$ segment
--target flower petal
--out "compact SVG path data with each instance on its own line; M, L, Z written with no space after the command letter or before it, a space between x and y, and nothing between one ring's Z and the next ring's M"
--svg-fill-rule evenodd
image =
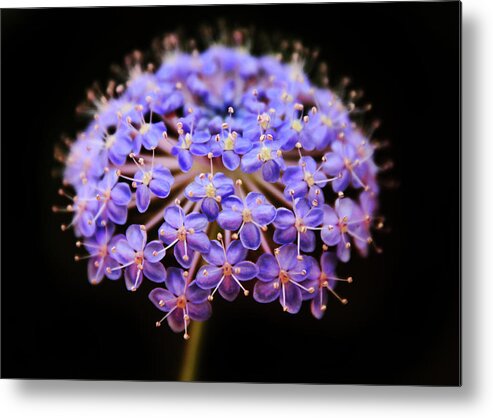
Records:
M326 161L324 162L323 167L324 171L328 174L334 176L338 174L343 170L344 166L344 162L340 155L336 153L332 152L325 154L325 157Z
M278 208L277 211L276 216L274 220L274 226L279 229L286 229L295 224L295 217L292 211L289 210L285 208Z
M175 306L176 300L176 296L166 289L162 288L155 288L150 292L148 296L152 303L160 310L164 312L168 312L170 310Z
M184 318L184 313L183 309L179 308L177 308L167 317L167 321L170 328L176 333L178 333L183 331L185 327Z
M284 309L289 313L293 314L298 313L301 307L302 301L301 291L299 287L293 284L288 282L288 283L281 285L285 288L281 291L280 302Z
M273 160L270 160L265 163L264 163L262 167L262 171L263 179L268 182L275 182L279 179L280 173L281 168L277 162Z
M111 200L107 203L107 214L109 219L113 222L118 225L123 225L126 223L127 219L127 206L120 206L116 204Z
M324 243L330 246L337 245L340 241L341 243L341 235L339 226L329 225L324 225L322 228L321 233L321 237Z
M303 224L309 227L317 227L321 225L323 221L324 212L323 212L322 208L320 208L316 207L309 210L307 214L303 217Z
M208 253L203 255L204 260L208 263L217 266L221 266L225 263L226 259L222 245L216 240L212 240L211 243L210 248Z
M191 248L188 247L188 244L185 248L185 241L178 241L174 247L174 255L176 259L180 264L181 266L185 268L189 268L191 265L194 252Z
M189 302L196 303L201 303L206 301L207 300L210 293L208 290L203 289L198 286L195 280L190 283L186 290L186 297Z
M198 304L190 303L187 305L188 309L188 313L191 319L197 321L204 321L210 318L212 314L212 309L211 304L207 301Z
M113 188L110 195L111 196L111 200L117 205L128 205L131 199L131 193L130 186L126 183L117 183Z
M129 263L133 261L135 257L135 252L126 239L122 239L117 242L115 246L115 250L111 249L110 256L121 264L125 264Z
M246 258L248 251L242 244L240 240L233 240L229 245L226 252L226 256L227 260L231 265L235 265Z
M188 229L192 228L195 232L199 232L204 230L207 227L208 223L207 218L203 214L197 213L190 213L185 217L184 226Z
M334 273L337 263L337 257L335 253L331 252L324 252L321 257L320 263L321 265L321 269L326 275L330 275Z
M297 237L297 229L293 226L283 230L281 229L277 229L274 231L273 238L274 242L278 244L288 244L294 242Z
M165 244L169 245L177 239L177 230L171 226L171 225L166 222L164 222L159 229L159 237Z
M296 266L297 260L297 246L293 244L286 244L279 249L279 253L277 258L280 266L284 270L288 271L292 269Z
M261 238L260 228L251 222L246 222L243 226L240 232L240 240L244 247L253 250L260 248Z
M190 233L187 234L187 243L191 249L197 251L201 253L208 253L210 246L210 241L207 235L203 232L196 232L192 234Z
M240 288L237 282L230 276L226 276L220 286L218 290L220 295L226 300L230 302L236 299L240 291Z
M233 171L237 169L240 164L240 157L234 152L230 150L228 150L223 152L222 157L222 161L224 165L228 170Z
M238 280L243 281L250 280L256 277L259 271L257 265L250 261L242 261L234 265L234 275Z
M243 221L243 218L241 212L230 210L224 210L220 212L217 218L217 222L221 228L232 231L235 231L239 229Z
M126 286L129 291L136 291L139 287L143 281L143 277L142 270L138 269L136 265L137 264L133 264L125 268L124 275L125 282Z
M154 263L160 261L165 255L164 247L160 240L155 240L150 242L146 245L146 246L144 250L144 256L146 260L152 263Z
M167 276L165 280L166 286L175 296L180 296L184 293L185 287L186 282L183 276L183 270L179 268L173 267L169 267L167 272Z
M263 253L257 260L258 272L259 270L257 277L262 281L269 282L275 279L279 276L280 269L277 261L275 257L271 254L267 254Z
M276 210L274 206L269 204L262 204L255 207L252 211L252 216L254 221L259 224L263 226L268 225L275 219L277 214Z
M136 196L136 202L138 211L141 213L145 212L148 208L150 203L150 192L148 187L142 184L137 187Z
M268 282L256 281L254 288L253 296L256 301L260 303L269 303L279 298L280 292L280 287L274 287L274 283L279 283L277 282Z
M342 239L341 240L337 246L337 255L340 261L344 262L348 262L350 258L350 248L347 248L347 247Z
M214 221L218 217L219 211L219 207L215 199L214 198L206 197L202 202L201 209L204 214L210 222Z
M141 225L133 224L128 227L126 231L126 237L129 245L136 251L142 251L144 248L147 239L147 235L146 231L141 228Z
M203 289L212 289L216 287L220 281L223 275L223 268L211 265L203 265L197 273L196 278L197 285Z
M165 198L169 195L170 191L170 184L166 181L162 179L153 179L149 184L150 189L153 194L160 198Z
M166 277L166 270L161 262L157 262L153 263L153 262L146 261L144 264L143 274L150 280L157 283L161 283L165 281Z
M315 249L316 244L316 240L315 233L309 230L300 234L300 245L301 251L309 253L313 252Z
M180 206L174 205L165 209L164 214L164 218L167 223L173 227L173 228L178 229L184 225L184 221L185 217L183 210Z

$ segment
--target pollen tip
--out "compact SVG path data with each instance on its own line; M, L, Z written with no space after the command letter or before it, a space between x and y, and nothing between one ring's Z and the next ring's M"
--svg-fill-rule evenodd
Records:
M321 305L320 310L324 312L325 310L326 312L327 306L326 305Z
M348 304L348 300L345 298L340 301L345 305Z
M248 296L249 294L249 290L244 290L244 296Z
M348 283L353 283L353 278L352 277L348 277L347 280Z
M158 321L156 321L155 326L157 328L159 328L161 325L162 324Z
M314 287L310 287L308 290L309 293L311 294L315 292L315 288Z
M213 301L213 297L214 296L210 295L207 297L208 301L212 302Z
M189 340L190 339L190 335L186 333L183 335L183 337L185 340Z

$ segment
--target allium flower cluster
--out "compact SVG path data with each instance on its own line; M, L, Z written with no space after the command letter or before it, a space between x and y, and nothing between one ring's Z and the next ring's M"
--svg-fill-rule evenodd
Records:
M111 280L123 279L129 292L152 286L148 299L166 315L156 325L166 320L173 331L180 332L187 338L190 320L203 321L212 315L211 303L217 294L229 302L235 300L241 291L261 304L278 301L284 311L293 314L300 311L303 301L308 301L315 318L321 318L327 307L329 294L346 303L333 289L338 281L352 282L351 278L339 279L335 273L338 262L348 263L355 250L365 257L373 241L371 233L377 222L378 197L377 168L374 159L374 146L367 134L351 120L351 112L357 108L326 87L318 87L310 81L297 54L290 62L271 55L253 56L240 46L214 45L203 51L167 50L158 66L143 67L140 58L132 60L128 80L122 84L112 83L103 95L93 91L89 93L94 118L70 145L65 161L64 188L59 191L71 201L63 210L71 213L72 221L61 229L73 228L78 246L86 249L88 262L89 282L98 284L106 277Z

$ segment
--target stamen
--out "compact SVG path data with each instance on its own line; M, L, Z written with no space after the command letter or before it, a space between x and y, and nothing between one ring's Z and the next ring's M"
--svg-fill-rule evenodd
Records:
M232 277L240 287L243 291L244 295L247 296L249 295L249 291L246 289L244 287L236 277L235 275L232 275Z
M165 316L155 323L156 327L160 327L163 321L177 309L177 306L174 306Z

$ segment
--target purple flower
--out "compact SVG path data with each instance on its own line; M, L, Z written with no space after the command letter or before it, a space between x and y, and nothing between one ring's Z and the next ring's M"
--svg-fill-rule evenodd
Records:
M280 148L281 144L275 141L266 139L263 142L255 144L251 150L242 157L241 164L241 169L246 173L253 173L262 168L263 179L268 182L275 182L279 179L281 171L285 169L285 163L282 156L282 152Z
M195 132L192 134L188 132L180 134L177 145L173 147L172 152L173 155L177 156L180 168L185 172L189 171L192 167L193 163L193 156L204 156L208 154L209 150L208 143L212 137L209 132L201 131L203 132Z
M252 261L245 261L248 250L244 247L240 241L232 241L226 250L221 242L215 240L211 242L211 247L209 253L202 256L208 264L201 267L197 274L196 281L199 287L206 289L214 289L209 298L211 301L215 292L218 290L222 297L229 301L233 301L237 296L240 290L247 296L249 292L243 286L241 282L253 279L258 273L258 268Z
M337 246L337 256L341 261L346 262L350 260L350 236L354 240L358 240L368 242L369 237L361 237L359 234L362 229L360 225L364 219L362 212L352 200L348 198L338 198L335 203L334 209L328 205L324 205L323 210L323 224L321 232L321 237L325 244L329 246Z
M257 276L260 280L255 284L254 291L254 299L261 303L270 303L278 298L284 311L295 314L300 310L302 302L302 292L314 293L314 288L307 288L299 283L305 280L310 272L311 263L307 262L304 258L301 261L297 256L297 247L292 244L288 244L281 247L275 251L276 255L268 254L262 254L257 261L259 272Z
M167 289L161 288L156 288L149 293L149 298L158 309L167 313L164 317L155 324L159 327L166 318L171 329L175 332L180 332L184 330L184 338L189 339L188 328L190 320L203 321L207 320L211 315L212 311L210 303L208 301L209 292L198 287L195 281L187 283L186 276L189 274L178 268L170 267L165 281Z
M119 240L111 250L111 255L117 262L121 264L119 267L107 268L106 272L111 273L119 269L124 269L124 276L127 289L133 291L137 290L143 280L143 276L154 282L159 283L164 282L166 275L166 271L163 265L159 261L164 257L163 244L159 241L151 241L146 246L147 234L143 225L129 225L126 231L126 237Z
M104 220L108 219L115 224L122 225L126 223L128 206L132 196L130 186L126 183L118 182L118 178L117 171L113 169L108 172L98 184L96 198L99 202L99 207L98 211L94 217L94 221L101 217Z
M119 263L110 256L110 250L118 241L125 236L121 235L113 236L114 230L114 226L110 224L103 228L98 228L93 236L83 242L79 241L76 243L79 248L82 244L89 253L88 270L88 278L91 283L95 285L100 283L106 275L107 279L115 280L119 279L122 271L118 268ZM76 256L76 260L81 257Z
M295 166L287 167L282 176L282 182L286 185L284 193L287 198L295 197L293 198L307 197L310 202L316 202L320 205L324 203L324 196L322 189L328 182L334 179L327 179L326 175L320 171L321 167L317 169L317 165L315 161L312 157L302 157L299 161L299 165Z
M255 192L249 192L245 199L242 199L237 196L233 195L226 198L222 201L222 210L217 219L218 224L224 229L234 231L239 230L239 236L243 246L249 249L255 250L259 248L261 243L261 229L263 229L273 221L276 216L276 211L273 205L267 202L265 198L262 194Z
M251 141L243 137L235 131L231 131L230 127L229 129L222 129L220 134L216 135L214 140L211 145L211 151L214 157L221 156L223 165L229 170L232 171L236 170L240 164L240 156L243 155L252 149L252 145ZM223 125L228 127L228 124Z
M74 213L71 223L68 225L62 225L62 230L65 230L73 226L77 236L91 237L96 232L96 223L94 220L94 216L98 206L98 202L94 194L94 184L87 183L80 187L79 192L73 200L73 205L69 205L69 211Z
M367 191L368 187L358 175L357 170L360 166L360 162L357 158L357 153L355 147L348 142L344 143L340 141L334 141L332 144L332 152L327 153L324 158L323 168L326 173L337 178L332 182L333 190L336 192L340 192L345 190L351 182L355 188L362 187Z
M276 217L274 221L275 231L273 237L274 242L281 244L293 243L296 239L298 249L297 254L299 255L301 251L308 252L314 251L316 244L316 238L314 230L318 230L323 220L323 209L316 207L312 207L306 199L296 199L294 203L294 213L286 208L281 208L277 209Z
M133 186L137 188L136 195L136 203L138 211L142 213L148 209L151 198L151 194L159 198L165 198L169 195L174 179L169 169L160 165L155 166L152 163L149 169L140 168L140 166L133 179Z
M127 157L133 148L134 144L127 128L121 125L119 120L118 126L114 132L110 134L106 129L96 125L93 135L96 138L92 141L89 139L90 143L97 140L96 146L100 148L105 156L104 159L108 160L116 166L120 166L125 163Z
M209 221L214 221L217 217L219 213L219 207L218 203L224 198L233 194L234 192L234 187L233 182L229 177L222 173L217 173L213 176L204 174L199 175L195 178L194 182L188 185L185 190L185 196L190 200L196 202L201 201L201 209Z
M134 141L138 144L139 148L141 143L145 149L150 150L155 149L160 141L166 133L166 128L163 122L154 123L150 122L148 123L142 120L140 124L138 129L134 128L136 135Z
M322 319L327 307L328 293L332 293L342 304L347 304L347 299L341 297L333 290L337 281L343 281L348 283L352 283L352 278L342 279L335 276L335 270L337 263L337 257L335 253L328 252L324 252L320 259L320 266L314 258L310 257L312 265L308 279L302 283L305 287L315 288L315 292L305 299L311 299L311 311L314 317L318 319Z
M183 209L178 205L167 207L164 213L164 222L159 229L159 237L167 246L164 251L174 245L174 254L176 259L182 266L186 268L190 267L195 250L203 254L208 252L210 247L210 242L208 237L204 231L207 227L208 223L207 219L203 214L195 213L191 213L185 216Z

